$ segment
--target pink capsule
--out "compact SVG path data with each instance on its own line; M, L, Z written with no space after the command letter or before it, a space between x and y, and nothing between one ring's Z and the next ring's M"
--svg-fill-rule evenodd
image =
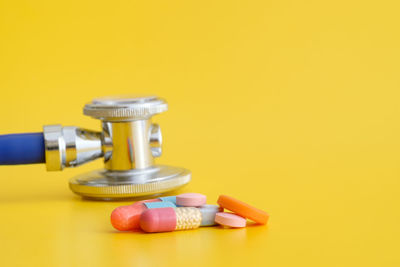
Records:
M169 207L163 208L149 209L143 212L140 218L140 227L143 231L148 232L165 232L177 230L181 230L198 228L201 224L202 219L202 215L199 209L191 207L182 207L174 208Z
M160 209L149 209L142 213L140 220L140 227L143 231L148 232L161 232L174 231L176 227L176 214L174 208L164 208Z

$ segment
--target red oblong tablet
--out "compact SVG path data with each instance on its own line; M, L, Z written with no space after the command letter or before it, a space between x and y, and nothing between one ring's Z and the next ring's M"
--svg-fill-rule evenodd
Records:
M139 201L135 203L130 205L117 207L111 214L111 218L110 219L112 224L114 228L120 231L127 231L137 229L139 228L139 224L140 216L147 208L142 204L148 202L157 202L161 200L155 199L151 199L149 200Z
M215 214L215 222L221 225L231 227L238 228L242 228L246 226L246 219L238 215L231 213L224 212L220 212Z
M266 212L256 208L248 204L229 196L224 195L220 195L217 202L220 206L241 216L247 218L256 222L260 224L266 224L269 218L269 216Z
M177 196L176 197L176 204L180 206L191 207L197 207L206 204L206 196L198 193L185 193Z

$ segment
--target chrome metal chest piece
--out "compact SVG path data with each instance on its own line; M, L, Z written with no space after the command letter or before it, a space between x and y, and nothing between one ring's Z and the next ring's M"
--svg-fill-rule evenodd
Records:
M107 200L153 195L173 190L188 183L192 177L190 171L182 168L154 164L154 158L161 156L162 135L159 125L151 122L151 116L166 111L168 107L166 101L151 95L144 97L115 97L97 98L84 106L84 114L101 120L102 132L96 132L72 126L64 127L57 125L44 126L45 153L47 170L52 171L61 170L65 167L73 167L104 156L104 169L94 171L72 178L69 184L72 191L79 195L88 198Z

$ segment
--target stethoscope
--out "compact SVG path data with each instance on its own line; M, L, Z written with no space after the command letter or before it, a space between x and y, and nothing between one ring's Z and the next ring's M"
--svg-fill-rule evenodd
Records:
M154 157L161 157L161 149L162 137L159 125L151 122L151 116L166 111L168 107L165 100L154 96L145 97L113 97L97 98L84 106L83 113L94 118L101 120L102 132L97 132L73 126L49 125L43 127L43 132L35 133L0 135L0 165L7 165L45 163L47 171L59 171L66 167L75 167L98 158L104 157L104 169L97 170L74 177L69 182L70 189L75 193L86 198L106 200L129 198L159 194L176 189L188 183L191 178L191 172L183 168L154 164Z

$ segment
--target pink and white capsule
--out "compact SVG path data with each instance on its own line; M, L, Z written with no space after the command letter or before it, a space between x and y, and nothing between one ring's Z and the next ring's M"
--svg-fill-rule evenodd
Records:
M170 231L179 230L193 229L198 228L201 224L202 219L202 215L199 209L191 207L181 207L175 208L170 207L164 208L149 209L143 212L140 218L140 226L143 231L148 232L166 232Z

